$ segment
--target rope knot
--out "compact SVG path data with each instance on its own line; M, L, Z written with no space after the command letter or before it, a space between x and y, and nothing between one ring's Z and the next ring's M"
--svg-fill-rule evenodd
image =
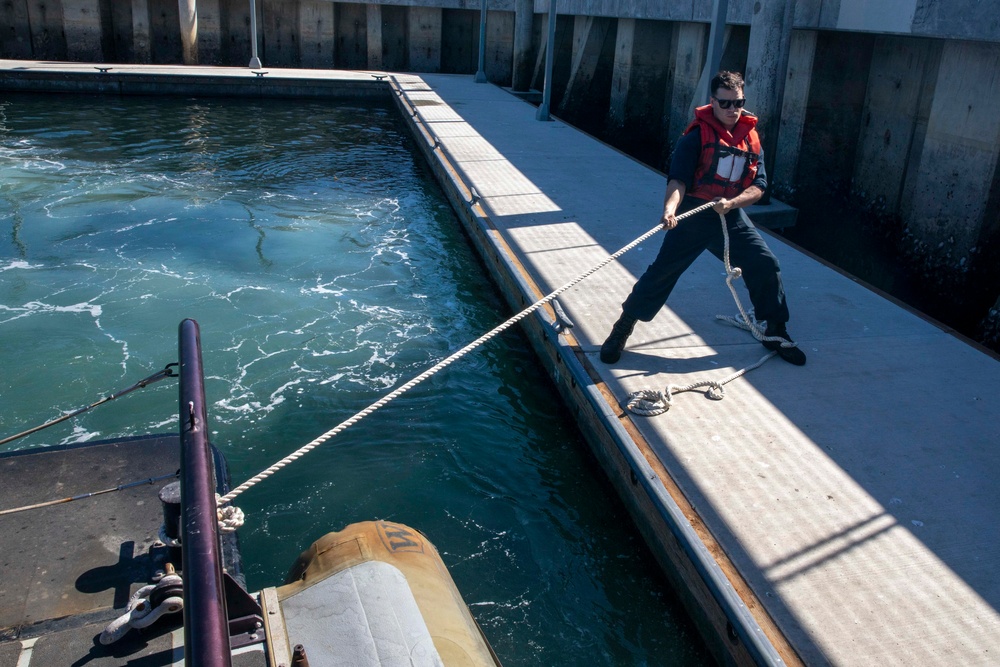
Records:
M244 525L245 521L245 514L241 509L233 505L228 505L222 506L220 503L222 497L217 494L216 498L217 506L217 516L220 531L224 533L234 532Z
M706 393L706 396L711 399L721 401L725 396L725 390L721 383L712 382L709 387Z

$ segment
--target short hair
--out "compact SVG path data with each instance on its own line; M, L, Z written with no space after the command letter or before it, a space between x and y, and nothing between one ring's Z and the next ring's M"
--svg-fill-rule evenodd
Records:
M738 89L743 90L745 83L741 74L737 72L723 70L718 72L713 78L711 82L711 88L710 92L713 96L719 88L723 88L734 91Z

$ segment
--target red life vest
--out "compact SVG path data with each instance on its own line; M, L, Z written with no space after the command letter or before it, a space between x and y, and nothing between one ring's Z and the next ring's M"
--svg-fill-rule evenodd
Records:
M745 112L741 115L732 131L727 130L714 115L711 104L695 108L695 119L683 134L699 129L702 148L692 187L686 194L708 201L717 197L732 198L750 186L756 176L761 154L761 145L756 129L757 117Z

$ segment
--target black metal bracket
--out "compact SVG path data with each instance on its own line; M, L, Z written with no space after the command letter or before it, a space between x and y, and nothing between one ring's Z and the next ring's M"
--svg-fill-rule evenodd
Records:
M232 623L232 619L236 619L247 616L262 616L263 612L261 607L255 598L245 591L241 585L227 572L223 572L225 598L227 611Z
M243 589L241 585L227 572L223 572L224 587L227 612L229 616L228 624L231 648L236 648L266 641L266 633L263 626L263 611L257 600Z
M252 615L229 620L230 649L235 649L258 643L262 643L266 641L266 634L262 616Z

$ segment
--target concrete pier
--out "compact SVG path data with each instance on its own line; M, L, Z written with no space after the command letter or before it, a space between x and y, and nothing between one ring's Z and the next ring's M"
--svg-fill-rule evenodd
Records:
M992 664L993 638L1000 633L1000 576L990 564L1000 552L1000 534L994 521L1000 465L999 406L986 389L1000 381L1000 361L772 237L790 292L793 331L810 360L802 369L775 359L726 386L724 401L710 401L702 391L679 393L669 411L656 417L640 417L625 408L628 393L723 378L758 361L765 350L745 332L716 323L715 315L735 312L717 260L703 256L684 278L668 306L652 323L639 325L619 363L608 368L596 353L633 281L657 252L656 237L559 298L576 328L557 335L551 312L525 322L529 336L609 476L721 661L749 664ZM559 123L533 123L533 109L495 88L475 86L468 77L398 76L399 98L425 153L514 311L569 281L657 222L665 178Z
M746 82L745 93L748 99L754 100L755 112L759 118L757 128L767 158L775 156L786 75L788 64L795 2L791 0L771 0L754 4L744 77Z
M619 128L624 127L627 110L627 104L635 53L635 20L631 19L619 20L615 40L615 52L610 106L608 115L609 125Z
M330 46L333 42L335 34L334 9L332 4L324 2L303 2L298 16L300 62L303 67L323 67L322 63L329 61L331 57ZM381 19L378 13L373 17L370 11L367 23L370 31L377 31L377 39L369 38L369 45L381 45ZM369 50L369 59L381 64L381 53L372 54ZM379 6L371 6L377 12Z
M441 49L439 37L441 30L441 10L436 8L424 8L411 8L408 39L410 45L409 60L411 67L420 71L433 72L439 72L441 67Z
M673 48L670 55L672 78L671 85L667 88L668 96L664 104L667 137L674 141L679 137L692 118L694 107L706 103L698 94L705 64L709 35L708 26L701 24L682 23L677 25L673 33Z
M995 186L1000 180L997 168L1000 142L1000 120L991 101L1000 100L1000 83L995 75L1000 67L1000 44L946 43L942 47L936 79L935 91L929 102L926 130L915 166L915 176L907 185L908 203L902 206L918 236L928 245L946 244L948 251L941 261L970 259L970 254L984 239L984 233L997 226L996 206L1000 201L1000 195ZM941 224L954 216L981 222L962 225ZM969 99L968 91L975 91L981 102Z
M816 33L812 31L794 32L791 37L789 63L783 101L776 154L769 159L768 166L773 183L779 191L790 192L795 191L802 137L807 118L807 111L811 82L811 74L816 45Z
M532 0L516 0L515 20L513 42L512 88L516 91L527 92L531 84L532 52L532 36L534 20Z

